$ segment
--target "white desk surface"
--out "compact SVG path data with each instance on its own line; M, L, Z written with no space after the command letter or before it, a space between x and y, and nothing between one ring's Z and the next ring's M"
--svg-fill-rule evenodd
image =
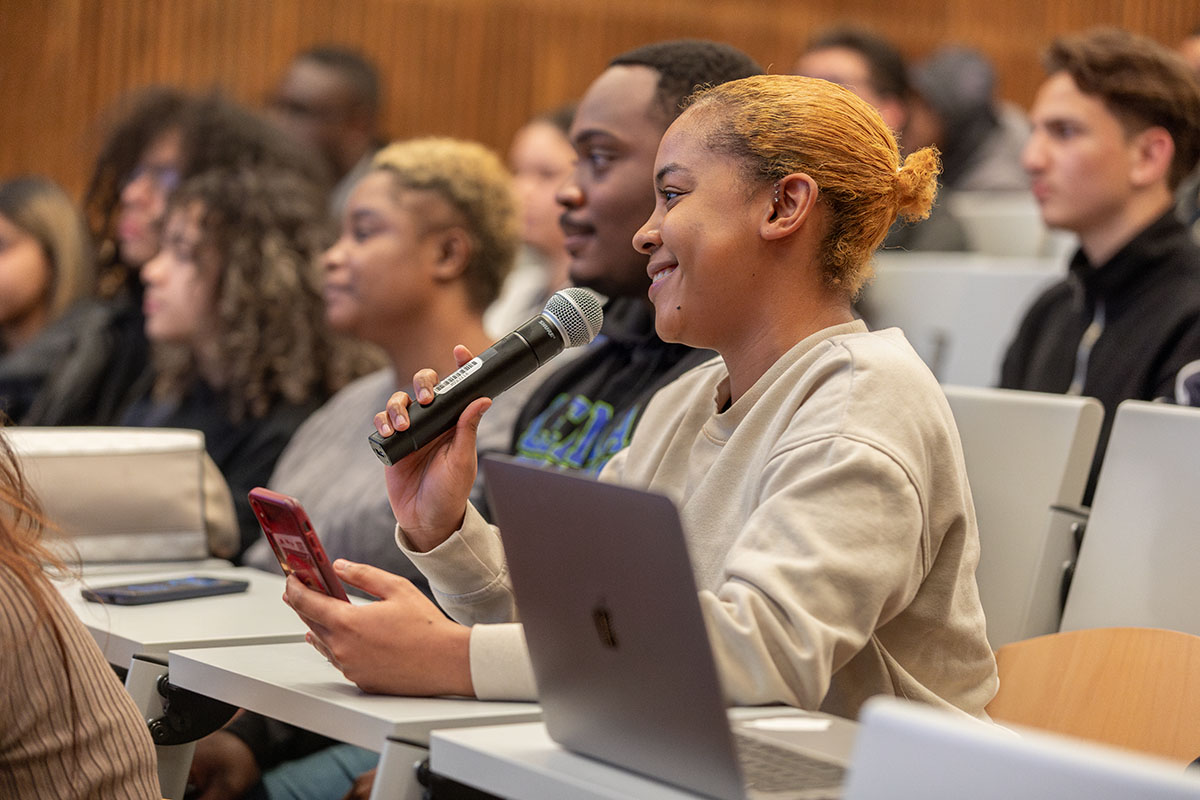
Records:
M568 751L550 739L542 722L434 731L431 743L430 768L436 773L502 797L530 800L560 800L567 797L577 800L694 800L697 796L686 791Z
M398 697L366 694L346 679L308 643L296 643L176 650L169 654L169 671L173 684L330 737L379 752L389 739L427 747L431 729L484 725L540 719L541 713L537 704L489 702L467 699Z
M81 598L81 582L73 580L56 582L56 586L92 634L109 662L127 668L134 654L166 656L169 650L177 648L240 645L270 642L302 642L307 628L300 619L282 600L285 583L281 576L250 568L227 567L210 569L179 569L148 572L134 568L129 572L95 574L85 569L82 584L95 587L197 574L248 580L251 584L246 592L136 606L91 603Z

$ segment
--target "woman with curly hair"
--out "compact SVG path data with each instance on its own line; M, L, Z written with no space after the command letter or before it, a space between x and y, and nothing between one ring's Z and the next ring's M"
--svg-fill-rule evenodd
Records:
M938 384L899 330L871 331L852 314L852 300L870 274L872 255L898 215L916 219L928 213L936 189L937 155L925 148L901 161L894 136L871 105L840 86L819 79L773 75L734 80L702 92L665 133L655 162L656 209L632 241L647 256L656 329L662 339L715 350L719 354L656 393L629 444L607 464L600 478L668 495L679 505L711 642L727 699L741 705L783 703L853 717L872 694L898 695L982 719L998 682L974 575L980 544L956 425ZM466 407L455 430L387 469L398 542L428 578L449 619L399 578L365 565L337 561L333 567L344 581L382 599L353 609L289 580L285 598L311 627L308 640L363 689L379 692L533 699L535 682L518 619L498 536L466 502L476 469L474 430L491 402L483 398ZM409 393L399 392L374 419L384 436L408 426ZM427 369L415 375L413 394L427 402L438 375Z
M0 430L0 798L53 797L68 800L142 800L160 797L154 747L144 720L86 629L47 578L46 567L62 571L63 565L42 542L46 524L5 436Z
M22 422L43 425L105 425L117 423L135 396L148 367L148 344L145 336L139 268L158 252L164 213L172 193L187 179L213 169L285 168L325 192L329 180L320 159L286 137L262 117L217 94L195 96L173 88L151 87L127 98L100 151L84 202L84 213L97 253L96 294L99 308L74 328L70 352L56 365L39 404Z
M260 166L256 169L216 169L182 183L169 202L161 250L143 266L145 332L153 347L154 381L149 395L136 403L125 416L124 424L199 429L205 433L207 449L230 483L243 537L238 556L260 533L245 496L250 488L267 482L277 458L300 423L351 376L352 368L326 326L315 262L328 236L325 198L309 183L288 170Z

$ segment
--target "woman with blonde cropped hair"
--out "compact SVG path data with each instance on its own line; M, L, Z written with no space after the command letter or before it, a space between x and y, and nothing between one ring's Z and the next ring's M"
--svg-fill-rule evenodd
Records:
M872 332L851 313L851 299L869 274L872 252L898 214L916 218L929 211L938 164L934 151L915 152L901 164L894 138L873 108L844 88L818 79L773 75L733 81L700 93L662 137L655 166L656 209L632 241L646 255L659 336L720 353L656 393L628 447L609 461L600 478L665 494L676 500L686 532L701 604L727 699L738 705L782 703L853 717L870 695L898 695L982 719L998 682L974 576L980 545L955 422L937 382L898 329ZM370 607L346 609L290 580L285 597L313 629L308 640L368 691L532 699L537 693L519 625L517 612L494 530L465 501L475 471L474 428L489 405L483 398L466 408L454 432L388 468L388 481L401 549L414 554L451 619L440 618L397 579L362 565L337 564L341 578L384 599ZM408 426L409 393L396 393L374 422L384 436ZM414 394L423 395L438 378L430 369L416 374Z
M431 364L448 371L454 367L453 348L460 344L478 352L490 344L482 316L497 294L519 246L520 230L510 175L497 155L479 143L433 136L394 143L377 152L369 172L353 186L343 211L340 235L321 256L325 318L334 331L380 347L389 365L348 384L299 427L280 460L267 486L301 500L330 558L348 558L398 573L426 588L419 572L393 542L394 517L389 505L383 470L368 450L361 425L419 368ZM360 772L374 766L378 755L346 744L311 753L307 736L253 714L241 714L224 729L198 742L191 778L199 788L222 783L237 797L260 781L270 797L342 797ZM517 413L540 376L535 375L504 393L479 428L476 444L482 450L508 450ZM262 537L246 553L245 564L278 572L277 560Z

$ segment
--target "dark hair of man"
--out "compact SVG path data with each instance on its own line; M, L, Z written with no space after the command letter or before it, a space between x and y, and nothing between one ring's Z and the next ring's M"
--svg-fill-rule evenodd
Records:
M1103 28L1055 39L1042 59L1047 73L1067 72L1081 92L1100 98L1130 135L1154 126L1161 126L1173 137L1175 153L1168 175L1168 185L1172 192L1200 161L1200 82L1181 57L1153 40L1118 29Z
M574 103L569 103L546 111L534 117L533 121L543 122L553 126L562 132L564 136L569 137L570 130L578 105Z
M328 45L311 48L298 54L294 60L312 62L340 74L351 93L353 101L373 117L379 112L381 93L381 83L378 71L372 62L361 53L350 48Z
M838 48L851 50L861 55L867 64L872 87L879 96L907 101L912 93L907 67L904 58L894 45L882 37L858 28L848 27L838 27L820 34L808 42L804 50L805 53Z
M610 62L609 66L645 66L658 72L660 76L656 91L656 100L668 124L682 113L684 100L700 87L715 85L763 73L762 67L741 50L726 44L704 40L683 39L655 43L639 47L619 55Z
M194 99L181 119L182 159L181 180L215 169L251 169L261 166L282 168L312 182L322 189L328 189L331 182L327 167L318 159L314 159L307 148L278 133L278 129L259 114L236 103L218 92Z

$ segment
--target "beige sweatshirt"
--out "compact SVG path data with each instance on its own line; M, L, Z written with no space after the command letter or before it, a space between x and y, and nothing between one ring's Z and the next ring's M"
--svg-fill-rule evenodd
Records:
M728 375L719 358L688 372L655 395L628 448L610 461L601 478L666 494L679 505L708 630L728 701L743 705L779 702L853 717L868 696L894 694L985 718L984 708L996 690L997 676L974 576L979 550L977 529L959 441L951 413L938 384L898 330L868 332L860 321L825 329L797 344L728 409ZM445 609L461 622L473 623L470 669L480 698L534 699L535 688L520 624L499 624L517 619L498 532L470 508L463 529L429 554L408 553L428 577Z

